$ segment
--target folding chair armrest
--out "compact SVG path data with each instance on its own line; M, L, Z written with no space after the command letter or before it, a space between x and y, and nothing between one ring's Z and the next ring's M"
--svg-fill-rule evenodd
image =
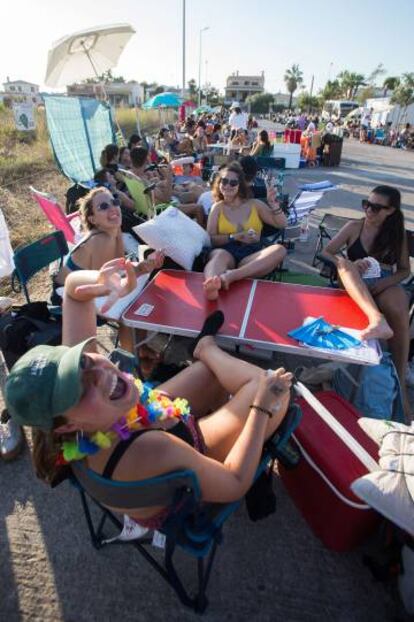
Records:
M13 292L16 293L21 293L22 289L22 284L20 279L16 270L14 270L11 275L11 287Z
M331 285L334 286L337 280L337 269L335 263L331 260L322 254L318 252L315 256L316 260L320 261L324 265L320 271L320 275L324 277L329 279Z

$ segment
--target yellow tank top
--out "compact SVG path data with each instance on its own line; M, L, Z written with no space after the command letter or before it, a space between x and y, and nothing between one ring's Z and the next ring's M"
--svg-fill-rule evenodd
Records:
M263 228L263 224L260 219L255 206L253 206L250 212L249 216L247 220L242 223L243 231L247 232L252 228L259 236ZM221 208L218 219L218 234L232 234L237 233L237 226L230 222L228 218L224 214L223 208Z

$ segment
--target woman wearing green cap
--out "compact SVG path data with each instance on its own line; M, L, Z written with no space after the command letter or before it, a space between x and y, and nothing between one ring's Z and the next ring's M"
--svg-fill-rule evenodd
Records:
M102 475L115 447L123 445L112 473L112 479L123 481L149 478L179 469L192 469L197 473L204 501L224 502L241 498L251 485L265 439L278 428L287 410L292 376L282 368L270 373L232 357L217 346L214 338L225 319L219 310L207 318L202 331L193 344L193 355L196 362L153 391L120 370L97 351L94 297L105 295L122 297L134 288L136 280L133 263L120 259L106 263L100 271L77 271L67 276L63 309L63 346L39 346L26 353L11 370L6 387L6 402L10 416L18 423L33 426L33 457L37 475L49 483L54 481L62 464L74 459L84 459L92 470ZM169 508L139 508L129 513L139 524L158 528L166 517Z

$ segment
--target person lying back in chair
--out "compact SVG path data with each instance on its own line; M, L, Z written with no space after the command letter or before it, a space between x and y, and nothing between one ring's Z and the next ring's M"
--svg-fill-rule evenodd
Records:
M8 412L15 422L33 427L33 457L36 474L48 483L53 482L62 464L75 460L84 460L89 468L101 475L116 449L119 456L112 479L120 481L142 480L177 470L189 469L197 473L203 501L224 502L240 499L250 487L261 456L264 443L280 425L288 409L292 376L282 368L268 372L229 355L217 346L214 337L224 321L223 313L217 311L208 318L192 349L196 362L153 391L119 369L97 350L94 297L108 295L113 299L129 293L135 286L135 266L129 261L118 259L106 264L98 271L79 271L69 275L66 282L63 312L63 346L39 346L26 353L11 370L5 390ZM141 525L159 528L167 516L170 508L148 507L127 512ZM124 508L112 508L122 512Z
M125 254L121 228L122 220L119 199L115 199L109 189L102 187L98 187L89 192L80 202L80 214L85 235L79 243L72 249L66 258L65 263L53 279L53 290L52 300L53 304L60 304L62 300L56 290L66 284L67 276L72 272L80 270L98 270L107 262ZM137 275L147 272L151 272L156 268L162 267L163 259L162 254L156 253L145 261L136 264ZM123 348L129 351L133 349L131 329L121 325L119 335Z

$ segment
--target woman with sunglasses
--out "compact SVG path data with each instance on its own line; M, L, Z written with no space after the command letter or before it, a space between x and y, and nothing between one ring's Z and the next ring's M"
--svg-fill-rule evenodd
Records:
M285 248L277 243L265 247L260 238L264 222L276 228L284 228L287 223L286 217L275 198L274 188L268 188L268 205L260 200L248 198L248 190L243 171L238 163L232 163L221 169L216 178L212 190L215 202L209 214L207 228L213 247L204 271L205 279L204 286L207 298L212 301L218 298L220 288L228 289L232 282L245 278L264 276L281 264L286 254Z
M128 261L118 259L104 265L99 271L78 271L68 276L63 307L63 345L54 347L42 345L31 350L18 361L7 378L6 397L8 412L14 421L33 427L33 461L37 475L49 484L56 483L62 475L62 467L74 460L82 460L93 471L117 481L143 480L180 469L191 469L197 474L203 501L227 502L241 498L251 486L265 441L280 425L288 408L292 375L282 368L268 372L231 356L217 347L214 337L224 321L223 314L218 310L206 320L202 331L193 344L194 363L153 391L122 371L97 350L94 298L101 295L122 296L133 290L136 278L133 265ZM128 514L143 526L158 529L169 515L169 508L147 507L128 510Z
M98 270L107 262L117 257L122 257L125 253L121 227L122 223L122 218L119 199L115 199L110 191L103 187L98 187L89 192L80 202L80 214L83 227L86 232L85 236L70 252L66 259L65 264L54 278L53 286L54 290L52 301L58 304L62 301L55 290L63 286L69 273L80 270ZM137 274L151 271L155 268L161 266L163 261L162 254L158 253L153 257L135 265ZM119 336L124 349L131 350L132 346L131 330L121 325Z
M399 377L408 413L408 404L405 388L405 375L408 358L409 340L409 321L407 296L399 284L410 275L410 266L403 214L401 208L401 196L399 191L393 187L382 185L374 188L367 199L361 202L366 216L360 220L348 222L329 243L322 253L336 264L338 275L345 289L367 316L369 326L361 333L364 339L374 338L387 340ZM371 266L370 256L380 262L380 277L364 279L364 275ZM342 258L340 251L346 247L347 259Z

